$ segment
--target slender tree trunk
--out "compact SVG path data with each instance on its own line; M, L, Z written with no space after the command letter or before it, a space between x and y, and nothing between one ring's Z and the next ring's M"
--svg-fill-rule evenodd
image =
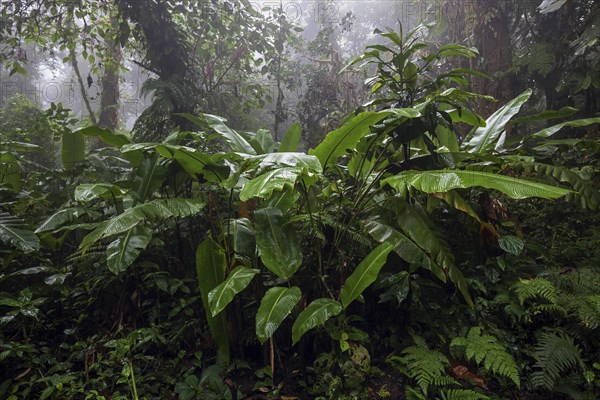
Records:
M117 129L119 120L119 97L120 93L119 80L119 68L122 58L121 48L117 36L118 30L117 19L113 17L113 31L111 36L107 43L107 48L111 53L108 61L105 65L104 72L101 83L101 87L102 91L101 95L100 114L98 123L99 127L109 129L113 131Z

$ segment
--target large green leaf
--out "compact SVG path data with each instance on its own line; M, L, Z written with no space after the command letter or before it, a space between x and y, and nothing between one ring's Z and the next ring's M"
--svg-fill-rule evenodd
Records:
M39 226L34 232L37 233L51 231L55 230L68 223L72 223L76 221L81 215L87 214L88 210L82 207L74 207L60 210L50 216L43 222Z
M131 265L132 265L142 252L146 249L152 238L152 230L144 227L134 227L108 245L106 252L106 257L108 268L111 272L117 275L125 271Z
M208 324L213 338L222 354L229 358L229 344L227 332L227 323L225 314L218 315L213 317L210 310L210 304L208 298L210 292L216 287L224 281L226 270L226 259L224 251L219 244L209 237L204 240L198 247L196 253L196 265L198 281L203 305Z
M441 236L433 223L422 209L415 204L409 204L408 202L399 200L398 203L398 224L406 236L408 237L428 254L433 261L443 269L452 282L454 282L469 305L473 304L471 297L469 293L466 281L460 269L455 265L454 258L449 245ZM445 277L438 276L442 281L446 281Z
M114 133L108 129L104 129L96 126L90 126L88 127L82 128L75 131L76 132L88 136L92 136L100 138L103 142L111 146L118 148L131 143L130 139L123 135Z
M514 115L518 113L522 105L528 100L532 93L531 89L528 89L499 109L486 120L486 126L474 129L467 137L463 145L464 149L472 153L483 153L494 149L496 145L505 131L506 125Z
M260 272L258 269L252 269L240 266L234 269L223 282L210 291L208 295L208 300L211 313L213 317L217 315L232 301L234 297L248 286L256 274Z
M510 197L516 199L535 197L553 199L572 193L569 190L536 182L529 181L492 173L466 170L439 170L435 171L407 171L386 179L381 183L388 184L401 193L405 193L410 187L427 193L446 192L453 189L466 188L477 186L498 190Z
M204 203L195 200L183 199L161 199L156 200L136 206L100 224L90 233L83 238L80 248L87 249L98 240L127 231L141 223L152 222L158 222L173 217L185 217L198 214L204 208Z
M166 167L162 164L158 152L145 155L136 171L133 181L131 194L134 199L139 202L144 202L152 197L153 194L159 189L162 184L167 171Z
M581 119L569 121L552 126L541 130L527 137L528 138L545 138L549 137L553 135L565 127L582 127L594 124L600 124L600 118L588 118L586 119Z
M83 134L79 132L64 132L62 138L62 161L64 168L71 169L76 165L74 164L85 161L85 139Z
M376 240L381 243L387 242L391 242L395 244L393 250L403 259L408 263L413 264L431 271L442 281L446 282L446 274L443 267L438 264L437 261L418 245L415 241L398 230L376 220L368 221L365 227L370 235Z
M338 302L334 300L326 298L322 298L313 301L301 312L295 321L292 328L292 338L293 344L296 344L305 333L317 326L322 325L329 319L341 313L344 307Z
M265 129L258 129L254 136L254 139L250 141L250 142L259 154L264 154L273 152L274 146L274 141L272 136L269 130Z
M277 153L271 153L263 156L259 156L261 169L264 167L275 166L296 167L301 168L307 173L321 174L323 172L322 167L318 159L314 156L296 152L281 152Z
M38 251L40 247L39 239L34 232L30 231L23 220L7 213L0 213L0 241L11 244L20 250L26 253Z
M245 201L255 197L266 199L270 198L274 191L282 191L286 186L292 188L293 188L299 176L303 174L303 169L295 167L291 168L278 168L263 174L245 183L240 193L240 200Z
M387 111L385 112L363 112L350 119L338 129L329 133L326 137L316 148L309 151L309 154L314 155L318 158L324 168L336 162L338 158L357 145L361 138L370 133L370 127L392 113Z
M295 122L289 127L284 136L279 147L278 152L293 152L297 151L300 142L301 134L301 126L299 122Z
M297 287L288 288L282 287L273 287L266 292L260 304L256 317L256 333L260 342L263 343L271 337L283 321L291 312L299 301L302 295L301 290Z
M74 193L74 200L80 202L88 202L98 198L107 200L112 199L121 199L125 193L121 188L115 185L106 183L98 183L96 184L82 184L76 187Z
M350 303L354 300L369 286L375 281L381 269L385 263L389 254L395 247L395 242L384 242L370 252L364 260L359 264L355 270L346 280L340 292L340 297L343 307L347 308Z
M225 125L226 119L221 117L209 114L203 114L199 117L187 114L177 114L201 126L208 127L210 128L220 135L230 146L233 151L247 154L256 155L256 152L250 143L240 134L234 130L231 129Z
M252 260L256 254L256 243L254 231L252 228L252 224L247 218L240 218L228 222L229 224L227 231L231 237L233 250L234 250L237 258Z
M290 278L295 273L302 263L302 251L300 243L295 230L291 224L286 224L282 211L274 208L266 208L256 211L254 214L256 230L255 229L256 242L260 251L260 257L266 267L272 272L279 277L286 280Z

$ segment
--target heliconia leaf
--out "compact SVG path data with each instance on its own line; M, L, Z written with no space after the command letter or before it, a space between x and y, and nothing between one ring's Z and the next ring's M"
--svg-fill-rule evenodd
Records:
M216 287L224 281L226 270L226 259L224 251L219 244L209 237L204 240L198 247L196 253L196 265L198 281L203 305L211 334L219 349L226 358L229 358L229 344L227 332L227 322L224 314L213 317L210 308L210 304L208 298L209 293Z
M352 149L357 145L361 138L370 133L370 127L392 113L388 111L380 112L363 112L355 116L350 119L338 129L329 133L326 137L316 148L309 151L309 154L314 155L318 158L324 168L336 162L339 157L345 154L348 149Z
M293 152L297 151L300 142L301 134L301 126L299 122L295 122L289 127L284 136L278 149L278 152Z
M520 123L540 121L569 117L577 113L580 110L570 107L566 106L558 110L545 110L540 113L517 118L513 118L510 122L511 124Z
M240 134L234 130L231 129L225 125L226 119L221 117L209 114L201 114L200 117L188 114L177 114L203 127L209 127L221 136L230 146L233 151L247 154L256 155L256 152L250 143Z
M256 317L256 333L260 342L263 343L271 337L283 321L291 312L299 301L302 295L301 290L297 287L288 288L282 287L273 287L268 290L261 301Z
M227 166L218 164L206 154L202 153L197 150L181 146L174 153L173 157L193 178L197 178L197 174L201 174L207 181L214 182L223 182L229 175L230 171Z
M77 207L73 208L69 208L60 210L50 216L43 222L39 226L35 231L35 233L38 233L56 230L65 224L74 222L82 215L87 213L87 209L82 207Z
M408 188L414 188L426 193L446 192L453 189L468 188L478 186L499 191L514 199L521 199L535 197L550 199L558 198L570 194L571 190L535 182L492 173L467 170L438 170L436 171L407 171L383 180L382 184L388 184L401 194L406 193Z
M281 152L277 153L272 153L262 156L257 157L260 161L260 166L263 167L273 166L294 167L302 168L307 173L313 173L320 174L323 172L322 167L318 159L314 156L296 152Z
M582 127L594 124L600 124L600 118L589 118L585 119L581 119L569 121L546 128L525 138L545 138L549 137L553 135L565 127Z
M256 240L260 253L261 259L266 267L272 272L279 277L286 280L293 276L302 263L302 251L300 243L295 230L291 224L286 224L281 210L273 208L258 209L254 214L256 228L255 231Z
M72 169L75 165L77 163L85 161L85 140L82 133L74 132L65 132L62 136L62 162L65 169Z
M454 190L443 192L438 192L432 193L432 196L440 199L444 201L449 205L456 209L465 213L470 216L477 221L482 222L479 216L465 200Z
M219 314L232 301L234 297L248 286L256 274L260 272L258 269L251 269L243 266L239 266L232 271L224 281L213 289L208 294L208 300L211 313L213 317Z
M378 221L372 220L367 223L365 227L370 235L376 240L381 243L388 241L395 243L394 252L407 262L432 271L438 278L444 282L446 281L446 274L443 267L438 264L435 255L430 255L413 240L400 231Z
M135 262L135 261L146 248L152 239L152 230L144 227L134 227L108 245L106 252L106 257L108 269L113 273L117 275L123 272L131 265Z
M300 168L294 167L296 168L278 168L263 174L245 183L240 193L240 201L246 201L255 197L267 199L271 196L274 191L282 191L286 186L292 188L293 188L298 178L304 171Z
M132 189L131 194L134 199L139 202L144 202L152 197L153 194L159 189L163 182L167 169L160 161L158 152L145 155L136 171L132 184Z
M131 143L131 140L124 135L114 133L108 129L101 128L96 126L91 126L83 128L74 131L87 136L92 136L100 138L103 142L111 146L118 148Z
M395 248L395 243L391 242L384 242L370 252L364 260L357 266L355 270L345 281L340 293L340 297L343 307L347 308L349 304L353 301L369 286L375 281L381 269L385 263L389 254Z
M257 143L261 151L258 153L264 154L273 152L274 146L274 141L272 136L269 130L265 129L258 129L254 137L253 142Z
M11 244L20 250L26 253L37 251L40 249L40 243L39 239L34 232L30 231L23 220L7 213L0 213L0 241Z
M82 184L76 187L74 193L74 200L80 202L88 202L98 198L107 199L121 199L125 193L121 188L115 185L106 183L98 183L96 184Z
M80 249L87 249L98 240L127 231L139 224L145 222L158 222L173 217L185 217L197 214L203 209L204 203L195 200L183 199L160 199L138 205L108 220L101 223L90 233L84 237L80 245Z
M486 120L486 126L474 129L467 137L462 147L469 152L474 153L482 153L494 149L498 141L504 132L507 124L511 119L515 115L519 112L522 105L528 100L532 93L532 89L528 89L499 109Z
M301 312L295 321L292 328L292 338L293 344L296 344L305 333L317 326L322 325L329 319L341 313L344 307L338 302L334 300L326 298L322 298L313 301Z

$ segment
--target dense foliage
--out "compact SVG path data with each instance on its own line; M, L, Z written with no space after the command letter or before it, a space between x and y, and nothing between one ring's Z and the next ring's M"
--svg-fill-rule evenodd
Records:
M525 86L483 118L476 107L495 99L472 89L473 81L491 77L467 67L480 57L476 48L425 41L433 27L421 24L412 30L375 30L379 40L344 68L339 59L324 66L303 65L309 84L299 107L305 113L280 136L277 132L291 112L282 105L282 90L290 85L292 46L302 46L281 10L267 20L250 8L232 8L230 13L203 20L195 2L121 1L97 3L119 16L85 32L101 44L85 57L106 57L116 64L115 45L143 54L142 63L156 74L145 87L154 91L154 104L143 113L130 136L100 124L79 124L60 103L44 111L18 96L0 108L0 397L10 399L413 399L594 399L600 395L600 250L597 116L589 108L578 120L577 109L537 110L539 88ZM39 14L31 13L16 29L2 27L8 50L19 48L21 38L66 46L71 64L78 44L55 21L66 17L72 30L96 8L76 10L69 1L40 2ZM250 83L261 73L275 75L279 87L274 112L275 135L266 129L245 130L255 122L243 111L265 99L258 90L250 100L216 96L221 79ZM338 69L368 76L369 101L354 108L342 94ZM325 26L308 46L313 56L323 55L333 30ZM22 2L14 2L2 12L17 16ZM165 28L161 37L151 24L148 15ZM14 59L8 65L18 73L23 60ZM333 102L323 102L323 91L333 93ZM226 119L213 113L227 105ZM317 130L334 125L323 138ZM47 30L33 29L40 21ZM301 151L302 139L311 149Z

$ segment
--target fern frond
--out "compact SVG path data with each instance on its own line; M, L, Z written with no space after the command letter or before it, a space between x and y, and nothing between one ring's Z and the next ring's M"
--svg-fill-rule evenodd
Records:
M504 346L500 344L494 336L483 334L480 327L475 327L470 329L467 337L461 337L453 339L451 343L451 348L458 348L464 350L467 360L474 360L478 365L483 363L483 368L488 372L509 378L519 387L520 381L518 368L513 358L506 350Z
M585 370L585 365L581 357L580 349L571 337L566 334L562 333L543 332L539 336L533 355L536 360L534 368L538 369L532 374L532 382L534 386L550 390L555 386L562 375L573 368L578 367Z
M563 306L569 310L569 314L576 318L584 328L594 330L600 326L600 295L564 295L559 297L559 301Z
M513 285L513 289L521 305L522 305L528 300L540 298L547 301L552 304L555 304L557 300L557 290L553 283L545 279L539 278L526 280L522 279Z
M441 396L442 400L486 400L490 398L482 393L473 390L461 389L448 389L441 391Z
M426 343L422 338L414 336L415 346L408 347L402 351L402 356L393 356L388 359L389 362L410 378L415 380L422 391L426 396L430 386L445 386L457 383L454 379L446 375L446 368L449 364L447 357L439 351L429 349Z

